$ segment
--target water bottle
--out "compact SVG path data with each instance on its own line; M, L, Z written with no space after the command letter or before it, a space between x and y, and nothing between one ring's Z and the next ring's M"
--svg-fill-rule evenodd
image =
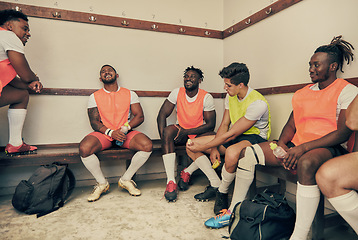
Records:
M272 142L271 144L270 142L270 147L273 151L273 153L278 159L282 159L285 158L286 154L287 156L287 153L282 147L277 145L277 144Z
M129 124L127 121L122 127L121 125L120 131L124 133L125 134L127 134L129 130ZM116 145L121 146L122 146L124 142L122 141L120 141L116 140Z

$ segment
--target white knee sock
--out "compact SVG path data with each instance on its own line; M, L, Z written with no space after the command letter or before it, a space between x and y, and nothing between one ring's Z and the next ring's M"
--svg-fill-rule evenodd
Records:
M221 182L220 179L213 168L212 167L211 162L206 155L202 155L195 160L195 162L200 169L202 170L209 180L212 187L217 188L219 187Z
M290 239L291 240L306 240L311 226L317 210L319 204L320 198L320 191L317 185L302 185L297 181L296 205L296 221L294 231Z
M101 170L99 160L95 154L93 154L85 158L81 157L81 159L83 163L99 184L106 184L107 182Z
M352 191L346 194L336 197L328 199L331 204L353 229L358 235L358 194L357 192L352 190Z
M22 133L24 122L26 117L27 111L26 109L10 109L9 107L8 111L9 131L9 143L14 146L18 146L22 144Z
M175 178L175 169L176 157L176 153L169 153L162 156L165 169L167 177L167 183L168 185L169 181L174 181L172 182L176 183Z
M224 167L222 169L222 175L221 173L222 178L221 183L219 189L218 189L220 193L228 193L228 190L230 185L235 178L236 174L237 173L231 173L227 172L227 171L224 164Z
M265 157L261 147L257 144L247 147L246 146L245 156L239 160L236 175L233 197L230 205L229 210L232 211L236 204L245 200L248 191L252 183L254 178L255 168L256 164L265 165Z
M243 169L237 169L234 190L232 200L229 209L232 212L236 204L245 200L248 191L253 181L254 177L254 172L242 170Z
M184 169L184 172L189 173L191 176L198 168L199 170L199 168L195 162L192 162L188 167Z
M141 166L143 166L150 156L152 152L149 152L139 151L135 153L131 160L131 162L128 168L121 178L122 180L126 181L131 180L133 176L138 170Z

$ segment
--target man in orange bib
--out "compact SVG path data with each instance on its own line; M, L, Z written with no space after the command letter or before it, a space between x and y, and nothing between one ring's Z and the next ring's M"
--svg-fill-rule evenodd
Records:
M36 75L30 68L24 54L24 47L30 37L28 20L27 16L20 12L13 10L4 10L0 12L0 108L9 105L8 115L9 123L9 142L6 146L5 151L8 155L14 155L34 152L38 148L25 144L22 139L22 131L27 111L27 107L29 99L29 89L38 93L42 90L42 85Z
M140 190L136 188L136 185L132 178L139 168L146 162L150 155L152 150L152 142L146 135L138 131L131 129L140 125L144 120L143 111L136 93L125 88L119 86L117 81L118 75L115 69L109 65L103 65L100 71L100 79L103 83L104 87L90 95L88 106L88 114L91 125L94 131L86 136L80 143L79 152L83 163L97 181L96 185L88 198L89 203L99 199L101 195L109 190L109 184L102 172L99 160L95 153L109 148L117 141L121 143L121 147L137 151L132 158L130 166L119 180L118 185L122 188L127 190L130 195L137 196L141 195ZM126 131L122 130L126 127Z
M357 87L340 78L337 78L337 70L342 68L345 60L349 63L353 58L352 45L339 37L334 38L329 45L318 47L309 62L309 69L310 77L313 83L297 91L292 98L292 104L293 110L277 142L287 153L283 159L277 159L270 148L269 142L254 145L250 148L243 149L240 155L239 166L254 174L254 168L255 164L275 166L282 166L288 170L297 170L298 177L296 199L296 221L291 240L297 240L306 239L320 200L320 192L315 179L316 172L323 163L330 159L347 153L346 149L341 145L348 140L352 132L346 125L346 110L358 93ZM251 184L251 182L238 182L238 184Z
M176 145L184 145L189 138L194 138L199 135L208 134L213 134L216 122L216 116L213 98L209 93L199 88L199 85L203 79L203 74L200 69L190 66L184 72L184 87L174 89L170 94L163 104L158 114L157 120L158 130L162 141L163 159L165 169L167 176L167 186L164 195L168 201L174 201L177 199L178 187L174 176L176 155L174 151ZM181 178L179 182L179 186L181 190L187 190L189 181L191 174L199 168L194 162L187 168L181 172ZM175 106L177 113L177 124L167 125L167 118L173 113Z

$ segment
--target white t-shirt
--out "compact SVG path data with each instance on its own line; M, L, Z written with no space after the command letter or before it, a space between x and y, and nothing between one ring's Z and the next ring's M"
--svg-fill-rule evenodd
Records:
M244 117L249 120L252 121L256 121L255 125L253 126L261 130L259 135L265 139L267 139L267 134L268 130L269 130L267 126L269 119L269 111L268 106L265 101L261 100L256 100L250 104L246 110L245 116ZM229 110L229 96L227 93L225 100L225 109ZM246 96L241 100L237 98L239 102L243 101L249 94L253 89L249 87L248 86L248 90Z
M207 93L204 98L203 107L203 111L211 111L215 110L214 100L211 94L209 93ZM167 99L170 102L175 105L176 105L179 91L180 88L176 88L170 93ZM198 94L191 98L185 94L188 102L194 102L196 99L198 95Z
M14 51L24 54L24 46L20 39L16 36L16 34L11 31L3 30L1 30L0 33L0 61L2 61L8 59L7 51L11 50Z

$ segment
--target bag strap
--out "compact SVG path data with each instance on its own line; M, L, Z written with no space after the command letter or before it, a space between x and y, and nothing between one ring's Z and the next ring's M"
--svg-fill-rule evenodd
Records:
M265 199L267 204L275 208L279 207L280 205L280 203L277 203L276 200L272 194L271 195L266 192L266 189L264 192L260 193L255 196L254 200L260 202L258 198L259 196Z

